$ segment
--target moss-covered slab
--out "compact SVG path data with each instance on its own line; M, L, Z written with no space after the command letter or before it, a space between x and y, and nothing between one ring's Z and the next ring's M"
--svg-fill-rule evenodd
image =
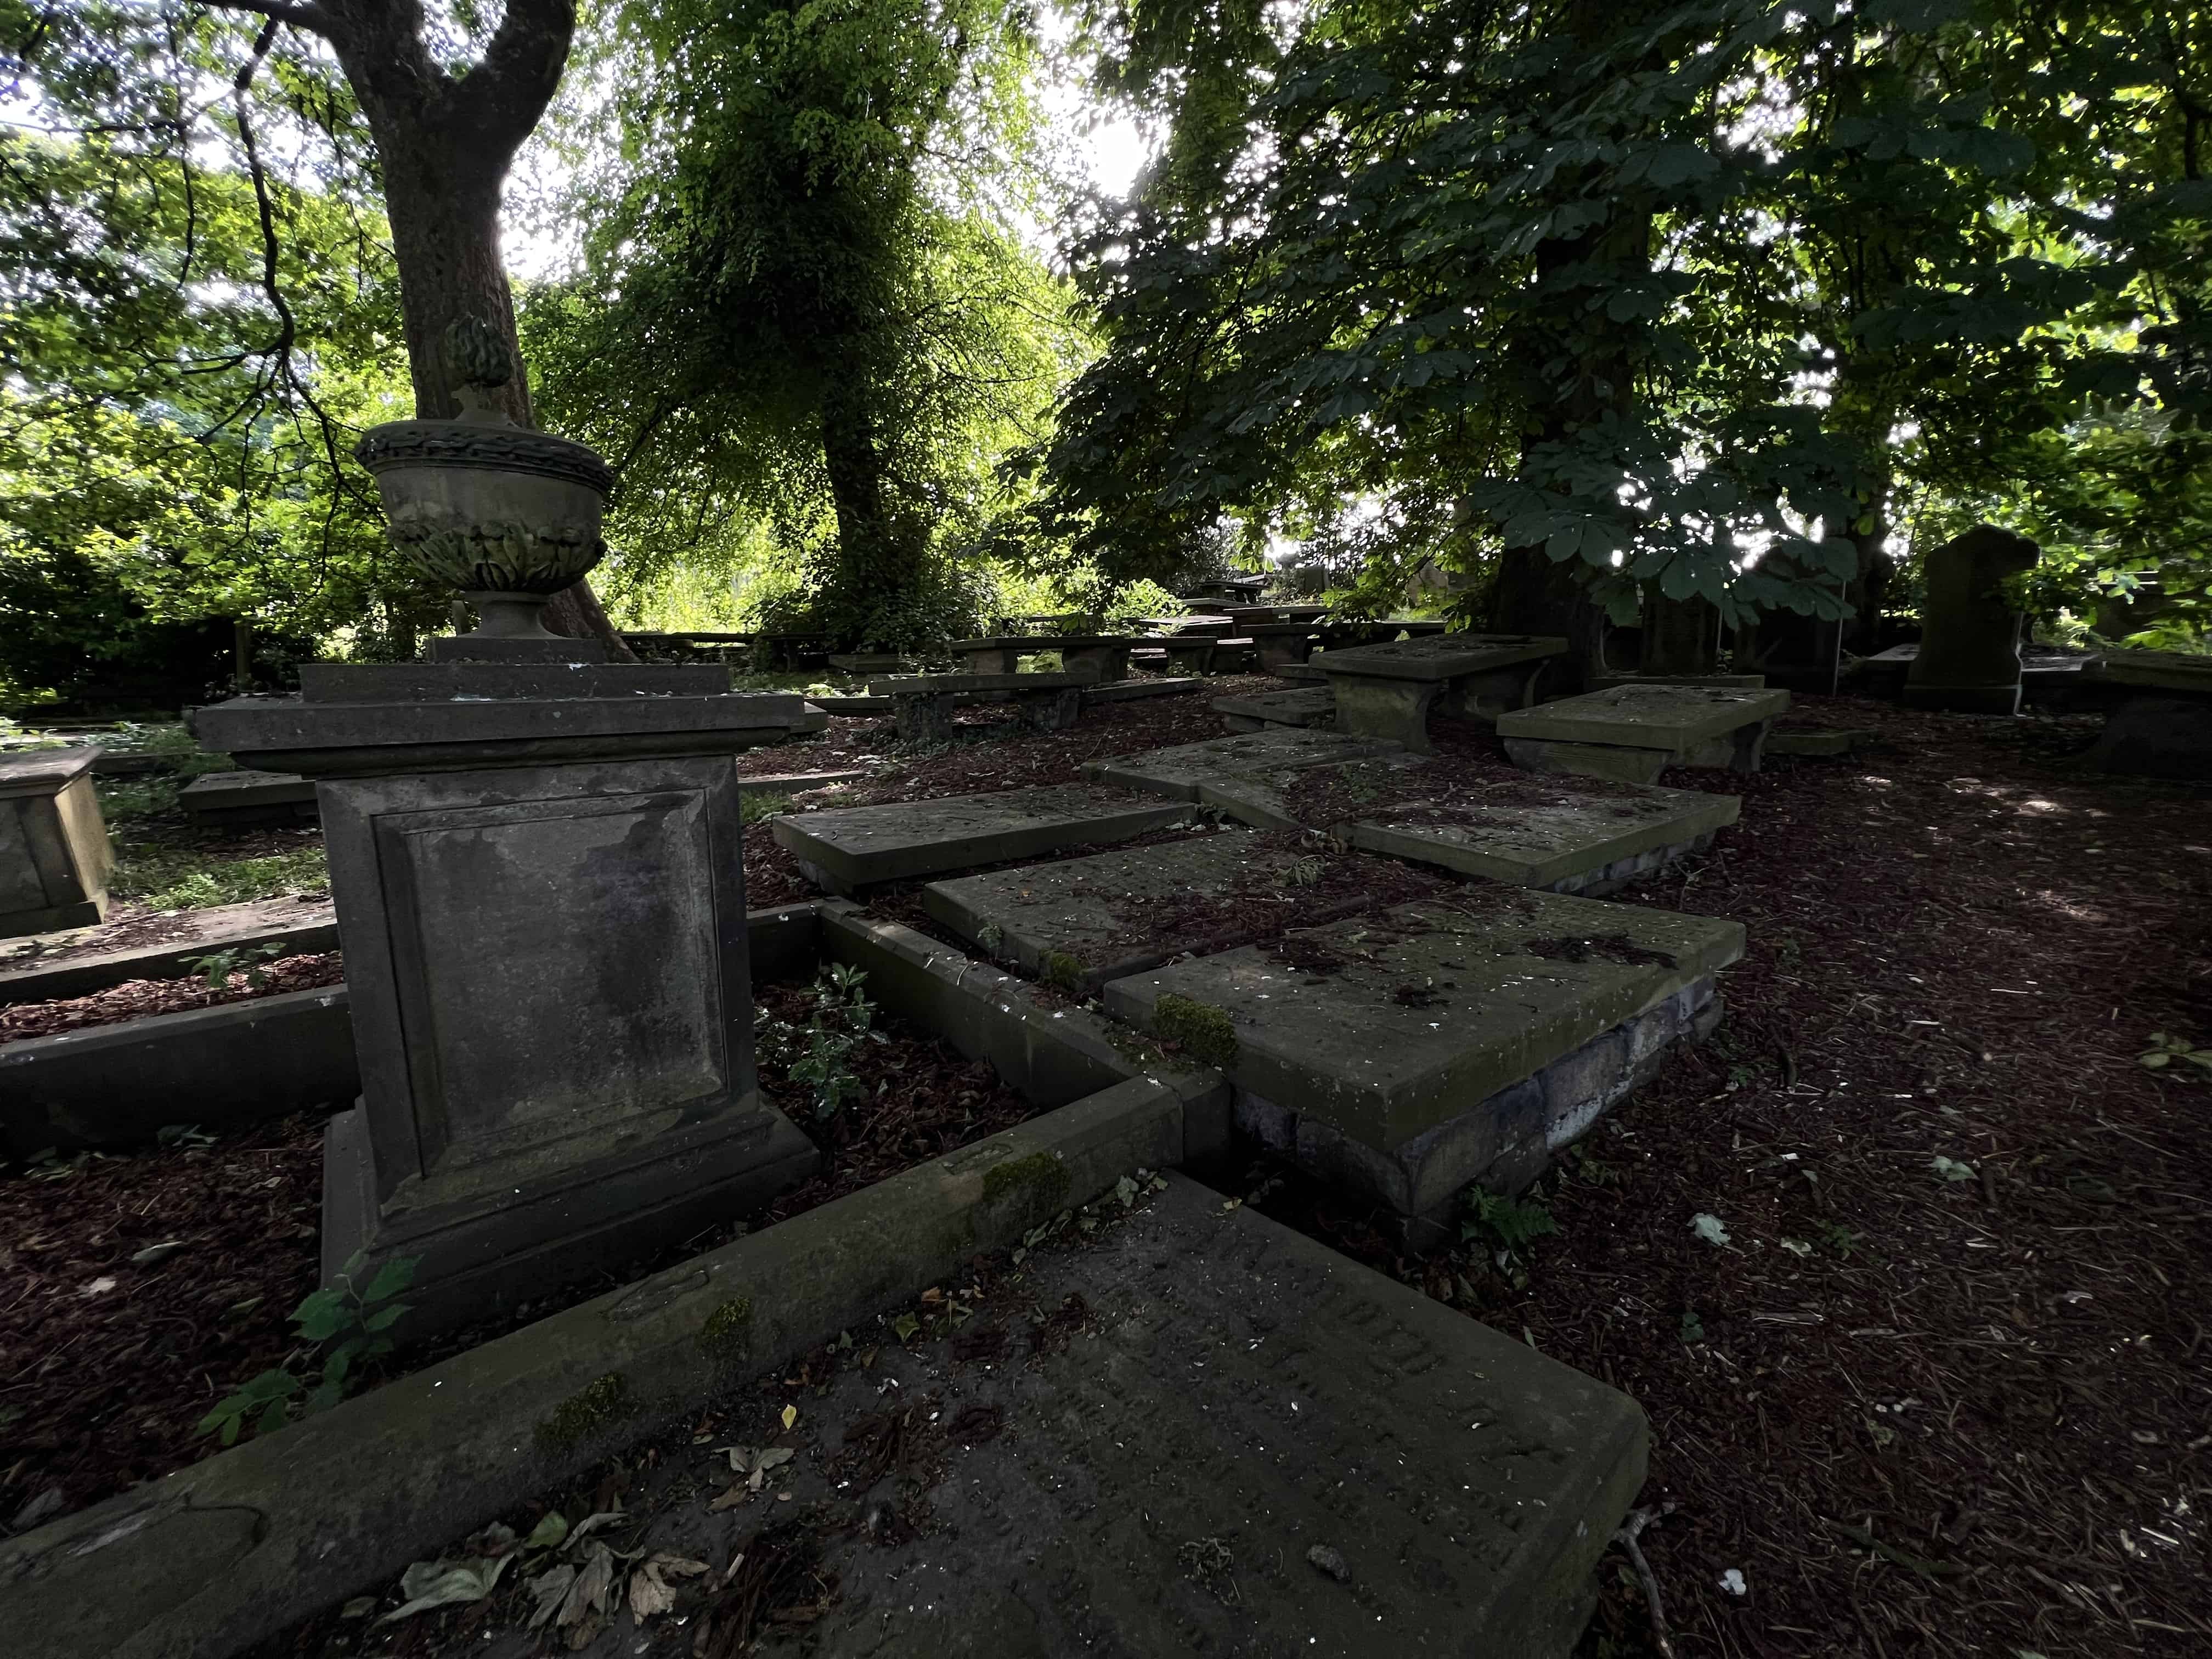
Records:
M1773 719L1788 709L1790 699L1787 690L1649 683L1620 685L1501 714L1497 722L1501 738L1579 743L1668 750L1680 757L1711 740L1729 737L1745 726Z
M1213 711L1221 714L1232 732L1250 732L1273 727L1297 728L1323 728L1333 724L1335 710L1335 697L1324 685L1247 696L1218 697L1210 705Z
M923 890L924 906L933 919L989 956L1067 992L1086 994L1103 983L1188 952L1224 949L1310 921L1321 905L1339 912L1362 902L1388 902L1425 880L1388 863L1332 848L1316 849L1289 837L1231 830L1170 845L1113 852L935 882Z
M1084 774L1097 781L1187 801L1197 801L1201 784L1226 776L1275 769L1322 765L1389 751L1397 745L1383 740L1346 737L1331 732L1285 729L1232 735L1204 742L1085 763Z
M1108 1013L1152 1031L1164 997L1220 1011L1235 1033L1234 1054L1224 1066L1240 1091L1327 1124L1358 1143L1388 1152L1466 1112L1735 960L1744 946L1741 923L1515 889L1473 885L1449 896L1293 933L1275 948L1250 947L1175 963L1109 982L1103 994Z
M820 811L769 819L774 836L822 887L846 894L880 883L1042 856L1073 848L1125 840L1178 822L1188 810L1178 805L1092 784L1016 790Z

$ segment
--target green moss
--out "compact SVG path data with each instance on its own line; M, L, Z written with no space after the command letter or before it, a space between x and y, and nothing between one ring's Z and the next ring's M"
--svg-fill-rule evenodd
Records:
M1180 995L1164 994L1156 1000L1151 1023L1153 1033L1162 1040L1174 1042L1200 1062L1224 1070L1234 1066L1238 1053L1238 1041L1231 1018L1219 1008Z
M1067 952L1047 951L1041 957L1041 975L1047 983L1070 994L1079 993L1083 988L1085 975L1085 968L1078 958Z
M749 1297L741 1296L722 1303L708 1316L701 1328L697 1339L698 1346L712 1358L731 1360L743 1358L750 1351L750 1337L753 1309Z
M1047 1212L1063 1206L1072 1180L1064 1161L1048 1152L1041 1152L995 1165L984 1173L983 1201L988 1205L1010 1194L1035 1190L1040 1197L1042 1206Z
M535 1427L535 1437L541 1447L554 1450L568 1450L636 1409L637 1402L631 1395L627 1380L619 1371L603 1376L560 1405Z

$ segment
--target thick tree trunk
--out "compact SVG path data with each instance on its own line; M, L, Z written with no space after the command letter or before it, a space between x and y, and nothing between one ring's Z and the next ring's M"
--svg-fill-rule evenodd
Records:
M1643 617L1643 652L1641 672L1675 676L1705 676L1717 672L1718 619L1712 604L1699 597L1680 600L1668 599L1654 584L1645 593Z
M884 465L865 385L858 374L832 372L826 376L820 416L824 463L838 525L838 549L829 587L817 600L821 622L848 647L899 647L917 643L902 624L912 616L911 599L921 571L922 550L908 544L908 532L890 503Z
M316 27L330 39L376 141L395 255L417 418L450 418L460 409L442 340L448 325L465 316L491 322L504 333L520 366L511 292L500 252L499 215L503 183L516 149L534 127L560 78L574 27L573 0L513 0L480 64L457 79L430 60L420 38L420 9L386 0L325 0ZM596 637L623 660L635 657L612 628L586 581L556 596L544 613L548 626L574 637ZM497 396L506 413L520 425L535 426L526 374L518 374Z

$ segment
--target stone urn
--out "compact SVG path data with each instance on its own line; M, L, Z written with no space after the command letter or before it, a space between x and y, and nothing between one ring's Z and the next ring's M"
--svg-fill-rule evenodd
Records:
M492 403L490 393L514 376L516 365L501 334L489 324L470 319L449 327L444 342L464 409L456 419L391 422L368 429L355 456L375 477L394 547L427 575L459 589L479 610L481 641L552 640L539 617L546 600L585 576L603 557L602 515L615 478L601 456L583 444L518 426Z

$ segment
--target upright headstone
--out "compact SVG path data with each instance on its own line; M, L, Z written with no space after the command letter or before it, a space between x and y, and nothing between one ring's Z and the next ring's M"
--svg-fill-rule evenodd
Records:
M2020 650L2022 616L2002 591L2003 578L2033 568L2040 556L2036 542L1984 523L1924 556L1923 637L1905 681L1905 702L1915 707L1984 714L2015 714L2019 708L2022 667Z
M107 878L114 860L94 790L93 769L100 750L83 747L38 750L0 758L0 938L97 924L105 915Z
M597 562L605 465L584 447L490 420L393 422L368 434L361 455L378 477L395 541L428 572L467 581L483 628L435 644L434 661L395 665L305 664L298 696L242 698L194 712L191 727L205 746L314 780L346 962L362 1096L326 1137L323 1252L326 1276L356 1252L417 1262L404 1334L415 1338L612 1269L755 1205L814 1168L818 1154L756 1089L735 751L783 737L804 715L798 696L732 695L720 667L611 665L596 642L556 638L537 624L538 608Z

